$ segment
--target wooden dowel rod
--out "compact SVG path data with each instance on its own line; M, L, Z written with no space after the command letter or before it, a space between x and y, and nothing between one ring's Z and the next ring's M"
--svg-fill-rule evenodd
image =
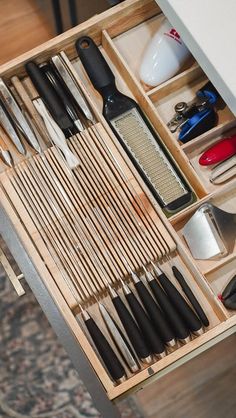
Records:
M127 238L128 234L125 234L123 227L118 219L116 214L111 210L108 216L107 210L109 203L106 198L101 192L97 196L96 190L100 191L99 184L98 180L93 177L93 169L89 170L89 174L86 175L84 168L88 163L84 157L82 150L80 150L80 154L81 162L80 171L77 179L81 186L85 194L87 194L87 202L92 198L99 209L101 214L101 222L103 226L102 218L106 223L107 227L104 231L109 235L111 232L116 246L118 243L118 249L123 252L124 250L124 257L129 257L130 260L134 265L138 263L138 250ZM74 146L72 150L76 151L76 146Z
M60 269L60 273L65 281L67 282L71 279L68 276L67 272L62 264L60 259L57 255L46 232L45 232L41 222L38 218L38 213L36 209L31 207L28 197L21 181L20 182L16 174L17 173L11 173L10 181L16 192L14 196L11 192L9 186L7 187L8 193L11 193L12 200L16 206L18 212L22 217L23 219L27 219L22 213L22 207L24 213L24 208L27 207L27 211L33 223L36 227L40 234L51 256L55 263L56 267ZM55 268L52 269L51 265L51 261L48 262L48 257L44 257L44 251L42 255L49 269L52 273L54 278L63 294L65 298L71 300L71 296L68 297L68 286L66 286L61 279L58 274L56 274ZM35 233L32 234L32 230L28 231L31 233L35 243L38 241L35 236ZM42 251L42 241L39 244L40 251ZM24 205L19 205L18 202L19 198ZM74 304L74 295L72 292L73 300L73 306ZM28 230L28 221L26 226ZM81 295L81 301L83 298Z
M48 151L54 159L54 162L58 162L56 163L59 164L59 169L64 175L64 179L69 182L74 199L75 197L76 206L79 205L80 210L82 210L85 215L85 218L90 218L96 228L97 233L101 236L104 243L104 250L109 249L108 254L110 251L110 256L115 258L119 264L124 274L126 274L126 269L124 269L123 263L121 263L119 258L116 253L115 249L112 242L108 238L103 229L102 229L97 217L95 215L94 210L92 206L88 207L87 203L84 199L83 193L81 197L81 193L77 189L77 183L73 182L73 178L69 180L68 174L68 170L64 163L61 164L61 159L55 151L55 148Z
M140 212L149 219L152 226L149 233L153 233L154 238L156 234L158 238L165 246L166 252L168 253L172 247L175 248L175 244L172 238L163 224L156 212L153 208L149 201L147 201L148 205L148 210L146 209L144 204L141 199L140 195L135 190L134 186L134 182L130 181L126 176L125 172L120 167L117 171L119 174L119 180L125 182L127 191L129 191L133 197L133 201L137 204L138 212ZM107 152L107 142L112 149L112 144L109 143L109 138L104 128L100 124L96 124L96 126L91 128L95 132L100 143ZM114 157L112 158L113 152L111 150L110 156L112 159L114 164ZM166 243L170 243L170 246Z
M42 226L44 226L44 231L48 233L49 238L53 246L57 246L60 253L60 259L72 276L76 277L78 273L75 268L74 263L72 259L70 261L70 252L68 247L65 243L65 237L61 237L61 226L58 221L56 222L54 217L54 224L55 228L53 229L51 225L51 218L50 220L51 212L50 207L45 208L45 196L40 196L37 189L37 185L34 181L33 177L30 182L28 176L24 171L20 165L16 171L24 187L30 194L33 198L33 200L30 196L29 203L36 205L36 210L42 222ZM84 298L89 297L89 294L85 288L81 286Z
M71 212L69 208L65 205L65 201L62 199L65 193L58 193L58 189L57 184L58 180L55 176L50 169L50 165L43 162L41 158L35 158L34 161L41 173L41 177L47 185L49 189L49 193L54 197L57 207L57 209L61 211L64 218L68 221L70 229L70 233L74 241L75 249L77 255L80 261L83 272L88 277L91 275L90 279L92 282L93 291L95 292L100 290L104 287L98 286L98 281L93 280L93 276L97 276L98 274L97 270L95 270L93 264L89 263L87 258L87 254L82 254L82 250L84 250L83 239L83 232L81 228L76 225L76 229L74 224L74 220L71 216ZM81 246L78 250L77 246L78 241Z
M91 138L82 134L81 137L77 134L77 139L81 147L78 150L78 145L76 140L71 141L74 148L80 156L85 158L85 164L88 169L88 172L93 175L93 180L98 187L99 191L103 194L105 199L113 210L115 217L120 224L122 221L126 234L130 239L132 244L137 250L141 255L140 263L145 263L145 261L142 261L144 256L144 260L150 259L150 253L148 248L143 249L143 242L141 245L140 242L139 229L133 223L132 217L128 211L126 206L119 198L119 194L117 190L115 191L106 174L107 174L98 160L99 153L92 152L91 145Z

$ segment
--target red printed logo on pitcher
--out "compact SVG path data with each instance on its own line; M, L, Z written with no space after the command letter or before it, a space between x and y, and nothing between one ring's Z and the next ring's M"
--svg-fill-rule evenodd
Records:
M163 34L172 38L178 42L178 43L182 44L180 36L178 32L173 28L168 32L166 32Z

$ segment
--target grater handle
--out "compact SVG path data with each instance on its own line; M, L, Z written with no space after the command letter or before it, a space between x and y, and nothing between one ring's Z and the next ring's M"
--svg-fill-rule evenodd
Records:
M196 332L200 330L201 330L202 326L201 322L197 316L176 288L167 277L165 273L163 273L158 276L158 280L162 286L171 301L188 327L192 332Z
M198 301L193 293L191 289L186 282L182 274L178 269L176 266L172 266L172 270L175 277L179 283L182 289L190 302L198 316L202 322L205 327L209 326L209 321L206 315Z
M156 303L148 290L144 284L140 281L135 283L135 287L142 302L155 328L164 342L167 343L173 340L175 337L174 333L164 316L160 309Z
M83 36L76 41L76 48L78 55L81 60L84 67L95 89L100 90L107 86L115 84L115 77L106 61L97 46L91 38L86 36Z
M156 280L157 279L154 279L148 282L148 283L157 301L166 315L170 323L173 328L176 337L181 340L184 340L188 338L190 334L188 329L179 314L174 307L170 301L166 294Z
M163 343L160 338L157 334L153 326L141 305L132 292L131 292L125 296L133 314L143 334L148 345L151 349L153 354L160 354L165 352L164 344Z
M91 336L96 347L104 362L112 378L116 381L122 378L126 375L124 368L108 342L103 334L93 319L89 317L85 322L87 328Z
M114 305L120 319L126 331L132 345L136 353L140 360L143 360L149 357L151 353L145 342L143 337L137 325L132 316L128 310L119 296L117 296L111 299Z
M38 66L32 61L27 63L26 63L25 67L27 72L29 76L40 96L44 101L49 111L57 123L64 132L68 130L74 131L74 126L72 121L68 115L65 108L60 99L58 95L55 91L51 84L44 73Z

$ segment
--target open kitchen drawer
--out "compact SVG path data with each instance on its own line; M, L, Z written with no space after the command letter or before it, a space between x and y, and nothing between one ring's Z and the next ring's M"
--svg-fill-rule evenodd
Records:
M30 85L23 65L30 59L41 64L60 51L65 51L72 63L71 71L87 97L97 121L83 136L73 136L69 141L85 168L80 177L76 175L76 183L58 156L54 146L49 146L46 133L42 132L43 140L42 145L44 156L38 155L26 144L27 156L22 156L11 149L16 163L15 168L8 168L0 161L1 205L0 231L41 304L71 356L94 399L98 408L108 417L115 416L115 412L110 410L106 399L116 400L154 380L231 333L236 325L236 312L226 310L217 296L233 275L236 267L236 247L225 257L216 261L197 261L193 259L182 236L182 228L196 208L209 199L218 206L233 212L236 205L236 177L222 185L212 185L209 180L209 170L201 168L198 163L199 156L205 149L227 133L236 131L235 117L223 102L220 107L218 124L213 129L184 145L178 142L175 134L171 134L166 124L172 117L174 104L180 100L191 100L198 88L204 84L207 78L198 64L192 59L181 72L171 79L155 88L149 90L143 86L138 77L138 70L144 49L163 18L161 11L153 0L127 0L127 1L71 30L5 65L0 68L0 75L16 94L17 85L12 77L17 76L25 86ZM118 352L102 320L95 297L106 305L122 328L106 290L105 270L107 265L111 269L107 281L122 295L119 278L126 280L134 291L134 286L129 276L129 265L142 276L142 265L160 259L160 265L181 292L180 288L172 274L171 265L175 264L183 274L204 310L210 322L200 335L194 336L185 344L177 343L175 347L167 349L167 355L160 359L154 358L151 364L140 363L139 372L131 373L125 365L127 380L116 385L109 375L89 336L81 318L79 303L83 305L96 321L118 356ZM188 207L168 218L165 215L102 116L102 100L91 84L77 56L74 42L82 35L90 35L99 46L114 73L120 90L137 101L170 152L196 196L196 200ZM99 223L102 239L105 231L98 218L94 217L93 208L101 213L107 210L109 215L110 239L105 248L95 236L100 251L95 258L80 251L83 241L89 246L86 229L91 232ZM98 178L107 178L101 168L109 156L120 183L102 183ZM59 201L55 191L59 181L68 193L64 202ZM124 224L122 228L112 207L118 202L124 216ZM86 148L81 139L95 140L97 148ZM53 258L54 250L48 244L48 236L61 250ZM124 211L119 195L124 192L128 210ZM121 244L129 260L128 264L117 248ZM42 181L47 181L47 196L44 192ZM78 198L82 186L85 200ZM77 283L71 287L70 277ZM52 207L57 204L58 214ZM81 350L76 359L77 347ZM89 286L83 278L87 275ZM51 230L51 222L57 226ZM77 231L71 229L76 223ZM117 245L115 251L111 240ZM143 232L137 231L140 224ZM110 191L109 199L105 188ZM78 245L78 231L81 241ZM121 235L125 241L118 241Z

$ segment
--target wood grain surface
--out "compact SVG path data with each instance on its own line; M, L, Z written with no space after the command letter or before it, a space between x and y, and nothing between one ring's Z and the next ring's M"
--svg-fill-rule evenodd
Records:
M0 37L1 41L0 60L0 65L15 57L48 40L54 36L54 28L53 23L48 18L46 13L44 13L38 2L34 0L0 0Z

